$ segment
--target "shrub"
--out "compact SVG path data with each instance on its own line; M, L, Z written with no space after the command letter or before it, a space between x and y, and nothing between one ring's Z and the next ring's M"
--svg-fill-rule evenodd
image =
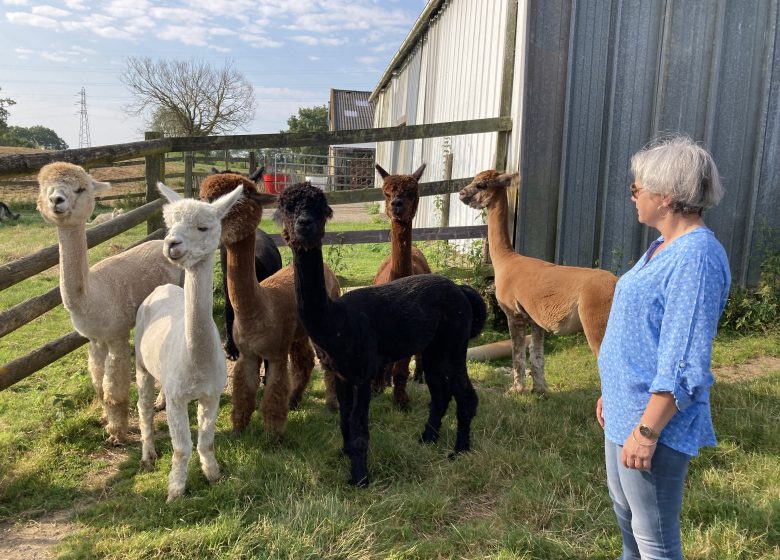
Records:
M733 331L764 331L777 328L780 321L780 251L765 259L761 266L761 275L757 286L749 290L738 285L732 287L725 310L720 323L720 328Z

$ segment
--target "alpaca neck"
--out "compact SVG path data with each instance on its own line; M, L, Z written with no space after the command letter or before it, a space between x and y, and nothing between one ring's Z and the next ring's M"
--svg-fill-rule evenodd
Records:
M317 334L326 328L327 308L330 301L326 292L321 245L307 251L294 251L293 255L296 295L298 310L304 325L313 338L317 338Z
M213 305L213 286L214 266L211 259L205 259L186 271L185 270L184 289L185 307L184 311L185 339L188 353L194 363L210 363L209 358L215 346L210 339L213 334L213 329L209 328L213 323L212 309Z
M258 282L255 270L254 256L255 246L255 235L253 233L245 238L233 244L225 245L227 256L227 262L226 271L229 296L235 312L236 317L243 321L249 320L256 315L258 304Z
M60 265L60 290L64 305L68 310L76 309L86 301L89 284L89 267L87 253L86 229L84 225L65 228L63 227L58 228Z
M394 280L412 275L413 271L412 266L412 226L411 222L401 222L393 221L391 229L391 249L390 280Z
M488 237L490 257L494 264L497 264L503 259L511 255L516 254L513 249L509 236L508 229L508 205L506 197L506 193L502 193L488 209Z

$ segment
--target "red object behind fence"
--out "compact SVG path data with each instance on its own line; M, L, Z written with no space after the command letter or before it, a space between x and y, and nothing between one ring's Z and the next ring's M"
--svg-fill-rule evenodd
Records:
M281 194L285 187L291 183L291 179L289 175L283 174L276 174L270 173L264 175L265 187L267 193L274 194Z

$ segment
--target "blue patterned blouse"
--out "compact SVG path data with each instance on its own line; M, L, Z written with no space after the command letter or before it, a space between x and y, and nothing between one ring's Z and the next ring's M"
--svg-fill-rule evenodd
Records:
M701 447L716 444L709 403L709 390L714 381L711 371L711 352L719 318L726 304L731 279L728 261L723 247L707 227L699 227L676 239L652 259L648 259L663 241L663 237L657 239L634 267L619 279L598 361L601 380L606 439L622 445L638 424L652 393L671 392L674 396L678 410L662 432L659 442L694 457Z

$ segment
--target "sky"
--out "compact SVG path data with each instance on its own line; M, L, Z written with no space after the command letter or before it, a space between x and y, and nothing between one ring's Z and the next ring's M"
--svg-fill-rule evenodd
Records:
M254 123L234 133L275 133L287 128L286 120L300 108L328 104L330 88L372 91L428 1L424 0L0 0L0 98L10 97L18 103L10 108L9 124L19 126L43 125L53 129L73 148L79 147L80 89L85 88L92 146L129 142L143 139L144 120L127 114L126 109L134 99L119 79L127 57L149 57L153 59L199 59L220 67L230 59L255 88L257 107Z

